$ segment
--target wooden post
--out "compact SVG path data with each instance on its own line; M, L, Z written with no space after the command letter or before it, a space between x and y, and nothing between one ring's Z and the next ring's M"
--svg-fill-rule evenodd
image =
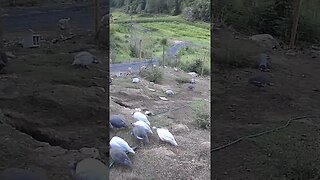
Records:
M165 48L163 44L163 69L165 66L165 53L164 55Z
M99 0L94 0L94 9L95 25L95 33L97 34L99 32L100 24L100 19L99 4Z
M295 43L297 31L297 29L299 21L300 14L302 3L303 0L298 0L296 1L297 3L294 10L293 15L293 25L291 31L291 35L289 47L291 49L293 48Z
M140 39L139 43L140 41L139 48L140 46L139 51L139 73L140 75L141 67L141 57L142 45L142 41L141 39Z
M201 73L201 77L203 77L204 69L205 64L205 60L206 52L202 61L202 66Z

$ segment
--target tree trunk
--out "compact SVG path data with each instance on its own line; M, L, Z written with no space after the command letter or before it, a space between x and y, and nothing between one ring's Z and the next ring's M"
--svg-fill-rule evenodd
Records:
M297 31L298 24L299 22L300 12L302 4L302 1L304 0L298 0L296 1L297 3L294 10L293 15L293 25L291 31L291 35L289 47L291 49L293 48L295 43Z
M94 26L95 30L95 33L98 34L100 26L100 20L99 5L99 0L94 0L94 10L95 24L95 28Z
M4 45L3 44L3 16L2 18L3 14L1 8L0 11L0 50L3 50Z

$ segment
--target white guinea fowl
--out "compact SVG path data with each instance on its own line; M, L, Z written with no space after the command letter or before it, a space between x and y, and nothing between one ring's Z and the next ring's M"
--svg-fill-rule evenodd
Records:
M137 121L142 121L149 125L150 127L150 123L146 115L140 112L134 112L132 117Z
M129 152L135 154L134 150L130 147L126 141L119 137L118 136L114 136L110 141L110 145L111 149L113 147L117 147L121 149L125 152Z
M178 145L173 136L169 131L169 130L162 128L158 128L154 127L152 128L156 130L159 137L162 141L167 142L175 146L177 146Z
M132 124L135 126L139 126L146 130L146 132L148 132L152 134L153 134L152 130L151 130L150 126L143 121L137 121Z

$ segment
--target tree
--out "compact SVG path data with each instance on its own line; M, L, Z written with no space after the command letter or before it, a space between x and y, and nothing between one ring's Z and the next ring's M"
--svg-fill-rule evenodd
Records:
M3 14L2 9L0 9L0 50L2 50L4 46L3 43L3 20L2 20L4 15Z
M163 47L163 68L165 65L165 46L167 46L167 39L165 38L163 39L162 39L160 43Z
M100 20L99 5L99 0L94 0L94 6L95 12L94 10L95 24L95 34L98 34L100 26Z
M302 3L303 0L297 0L297 4L294 11L293 18L293 25L291 31L291 35L289 47L291 49L293 48L295 43L297 31L297 29L299 21L300 14Z

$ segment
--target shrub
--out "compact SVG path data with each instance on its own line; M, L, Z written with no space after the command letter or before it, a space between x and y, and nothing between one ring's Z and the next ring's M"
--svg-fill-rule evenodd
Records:
M194 120L199 127L205 129L210 129L211 125L210 110L209 105L210 103L206 101L202 100L197 100L199 101L194 101L191 105L193 112L193 116Z
M190 79L186 77L180 77L176 78L176 80L179 84L188 83L190 82Z
M180 65L181 69L187 72L196 72L197 74L201 74L202 66L202 60L198 59L192 62L186 63L184 63ZM205 66L204 69L203 73L204 75L208 75L210 74L210 70L208 66Z
M141 76L148 80L148 81L153 82L157 84L160 84L163 79L163 74L162 70L157 67L153 67L149 69L145 69L141 71Z

